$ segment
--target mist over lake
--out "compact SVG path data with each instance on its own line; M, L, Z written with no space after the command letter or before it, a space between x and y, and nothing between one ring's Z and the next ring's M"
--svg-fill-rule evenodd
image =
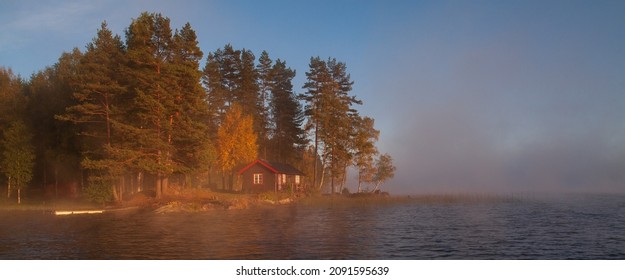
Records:
M37 211L0 211L0 259L7 259L625 259L625 195L592 195L572 194L558 196L530 195L514 197L448 196L414 198L391 203L306 205L300 204L266 208L237 210L218 210L199 213L177 213L157 214L149 211L84 215L55 216Z

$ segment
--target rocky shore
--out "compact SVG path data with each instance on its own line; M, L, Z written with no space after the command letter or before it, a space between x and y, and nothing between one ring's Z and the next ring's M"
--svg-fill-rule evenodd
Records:
M290 198L287 198L276 201L270 200L248 199L243 199L231 201L210 200L208 201L183 201L177 200L168 202L161 206L157 206L154 210L154 212L159 213L192 212L200 212L216 210L235 210L276 205L286 205L295 202L295 200Z

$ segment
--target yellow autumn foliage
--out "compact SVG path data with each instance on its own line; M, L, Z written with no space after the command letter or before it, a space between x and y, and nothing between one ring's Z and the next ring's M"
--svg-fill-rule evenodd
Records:
M239 164L250 162L256 159L258 147L257 142L257 136L253 129L253 118L243 113L241 107L235 103L224 116L223 121L217 132L217 141L216 145L218 150L218 159L223 171L229 171Z

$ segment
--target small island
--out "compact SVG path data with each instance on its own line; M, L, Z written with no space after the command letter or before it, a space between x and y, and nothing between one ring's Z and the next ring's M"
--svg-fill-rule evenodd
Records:
M27 80L15 76L10 69L0 67L2 97L0 101L0 185L5 187L7 200L20 204L26 194L35 200L87 199L99 205L119 205L127 201L127 196L139 193L152 193L157 201L166 201L166 196L188 189L207 189L238 193L283 192L293 196L297 193L341 193L345 189L348 176L356 174L359 183L350 191L360 193L378 191L382 182L392 177L395 170L390 155L379 152L376 146L380 131L375 128L373 118L361 115L358 109L364 102L351 93L353 83L345 63L333 58L311 57L302 93L296 93L293 83L296 71L288 67L285 60L270 57L265 50L258 57L249 49L236 49L230 44L206 54L200 49L196 34L190 23L174 28L169 18L159 13L144 12L130 22L123 37L112 33L105 20L85 48L61 54L58 62L34 74ZM252 163L267 163L272 174L241 172L242 168ZM204 204L200 207L243 207L233 201ZM285 172L274 167L288 167Z

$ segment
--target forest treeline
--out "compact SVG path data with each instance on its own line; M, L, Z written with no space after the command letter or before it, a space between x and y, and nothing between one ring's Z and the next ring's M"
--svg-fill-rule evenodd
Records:
M158 198L170 187L207 187L232 189L234 172L236 168L257 158L291 164L308 175L304 181L310 190L318 190L329 184L332 192L339 192L345 184L348 167L355 166L358 171L358 192L364 183L376 188L384 181L393 176L394 169L390 155L379 153L375 145L379 135L372 118L360 115L355 106L363 103L351 94L353 84L345 64L334 59L311 58L302 94L296 94L291 83L297 72L280 59L273 59L264 50L257 59L251 50L236 49L229 44L206 55L200 50L195 32L189 23L173 31L169 19L157 13L144 12L125 29L125 40L110 31L105 21L84 51L78 49L62 54L57 63L33 74L28 81L15 76L10 69L0 67L0 169L0 182L7 186L7 197L29 185L56 196L61 192L75 193L77 189L97 201L121 200L125 192L153 190Z

